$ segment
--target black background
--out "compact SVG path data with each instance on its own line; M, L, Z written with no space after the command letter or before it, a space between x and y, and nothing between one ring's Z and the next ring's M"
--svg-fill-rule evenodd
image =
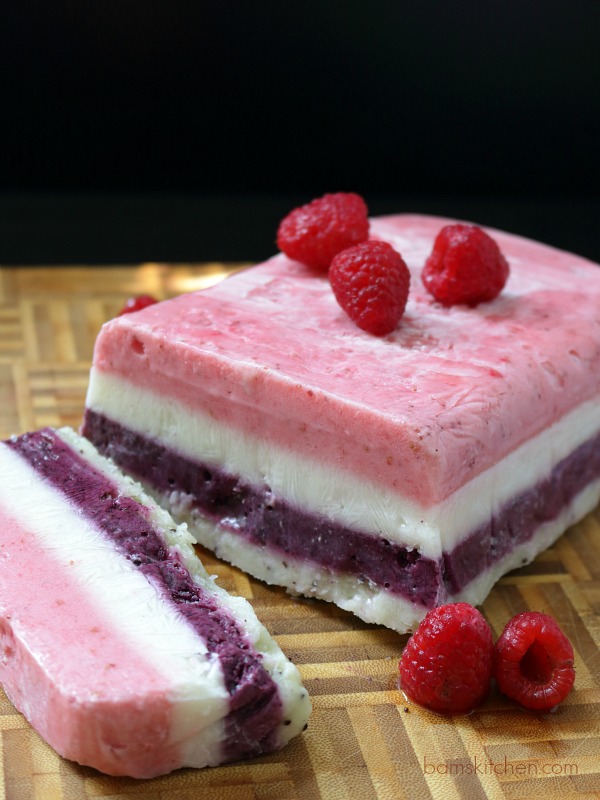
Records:
M419 211L455 215L523 233L600 260L600 238L597 232L599 167L600 4L598 0L497 2L240 2L189 0L88 0L45 2L2 0L0 33L1 127L0 260L4 263L230 259L255 260L271 254L278 219L293 205L328 191L351 190L365 195L372 213Z

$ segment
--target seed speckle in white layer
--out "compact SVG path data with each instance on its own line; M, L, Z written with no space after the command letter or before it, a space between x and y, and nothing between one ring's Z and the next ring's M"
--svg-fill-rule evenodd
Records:
M269 584L284 586L293 594L301 594L331 602L370 623L380 624L402 633L415 629L428 610L367 581L358 581L352 576L332 574L328 571L286 555L284 560L279 554L269 552L246 541L230 531L207 520L184 505L175 504L174 513L185 519L199 541L223 559ZM555 520L543 524L532 537L477 577L455 595L449 595L440 587L438 603L447 603L461 600L476 605L482 603L501 576L532 561L538 553L551 546L562 534L566 528L578 521L595 508L600 494L600 479L579 493Z

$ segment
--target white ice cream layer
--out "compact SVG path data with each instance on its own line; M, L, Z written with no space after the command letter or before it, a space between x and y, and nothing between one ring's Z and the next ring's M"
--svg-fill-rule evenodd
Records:
M600 403L596 400L584 403L539 435L530 439L497 464L476 477L443 502L426 508L397 493L370 481L367 476L358 476L338 470L330 463L319 463L278 447L274 443L223 425L213 419L174 400L141 388L117 376L93 368L86 407L134 431L157 441L181 455L217 467L240 477L252 485L269 487L273 493L302 510L322 515L349 528L383 537L400 545L416 549L424 556L437 559L443 551L449 552L463 539L501 509L503 505L549 475L555 465L600 431Z
M427 609L368 581L360 581L350 575L337 575L315 565L253 545L235 533L212 523L184 505L180 508L174 507L174 512L186 520L199 541L223 559L269 584L284 586L291 592L332 602L367 622L384 625L401 633L414 630L426 614ZM552 545L564 531L595 507L600 496L600 479L579 493L557 518L540 526L533 536L481 574L455 595L447 594L444 586L439 587L437 604L463 600L477 606L482 603L497 580L507 572L531 562L540 552Z

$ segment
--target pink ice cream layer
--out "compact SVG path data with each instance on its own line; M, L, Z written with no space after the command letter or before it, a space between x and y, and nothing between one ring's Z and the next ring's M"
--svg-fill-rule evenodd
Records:
M171 709L163 675L157 672L145 657L112 628L57 552L41 552L35 535L0 508L0 524L4 532L0 546L0 570L2 585L0 604L0 676L8 696L46 741L64 756L93 766L112 775L123 769L132 775L147 776L150 758L155 774L167 773L181 764L178 744L168 745L171 717ZM153 731L154 745L149 755L147 731Z
M600 268L582 258L499 231L490 231L511 265L508 284L497 300L477 306L445 308L434 301L421 284L420 271L440 228L450 219L402 215L372 220L371 236L390 241L402 254L412 273L407 311L396 331L381 339L359 330L338 306L326 277L280 255L202 292L188 294L107 323L97 341L94 363L98 371L111 373L209 415L222 424L389 488L427 508L443 499L600 390Z

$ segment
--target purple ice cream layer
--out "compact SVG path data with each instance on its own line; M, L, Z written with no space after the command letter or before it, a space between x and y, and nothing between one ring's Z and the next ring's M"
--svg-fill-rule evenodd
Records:
M273 750L277 745L277 729L282 721L282 705L277 686L260 662L260 656L246 639L233 618L220 606L215 598L196 583L176 552L169 550L160 532L153 526L148 509L133 499L122 494L116 484L94 468L50 429L11 438L6 443L33 467L38 475L64 494L71 504L78 508L148 580L187 622L205 643L208 651L219 659L230 700L230 709L225 721L224 759L237 760Z
M313 564L333 575L350 574L359 581L370 582L425 608L432 608L441 597L457 594L473 580L532 538L541 525L555 519L587 485L600 477L600 434L578 447L543 479L514 497L486 522L465 535L452 551L444 552L440 560L424 557L417 551L363 531L353 530L319 515L302 510L273 495L269 487L252 486L240 478L208 464L186 458L158 442L130 430L89 408L86 412L83 432L101 451L160 493L181 492L192 497L194 505L207 517L253 544L279 554L284 562L287 557Z

